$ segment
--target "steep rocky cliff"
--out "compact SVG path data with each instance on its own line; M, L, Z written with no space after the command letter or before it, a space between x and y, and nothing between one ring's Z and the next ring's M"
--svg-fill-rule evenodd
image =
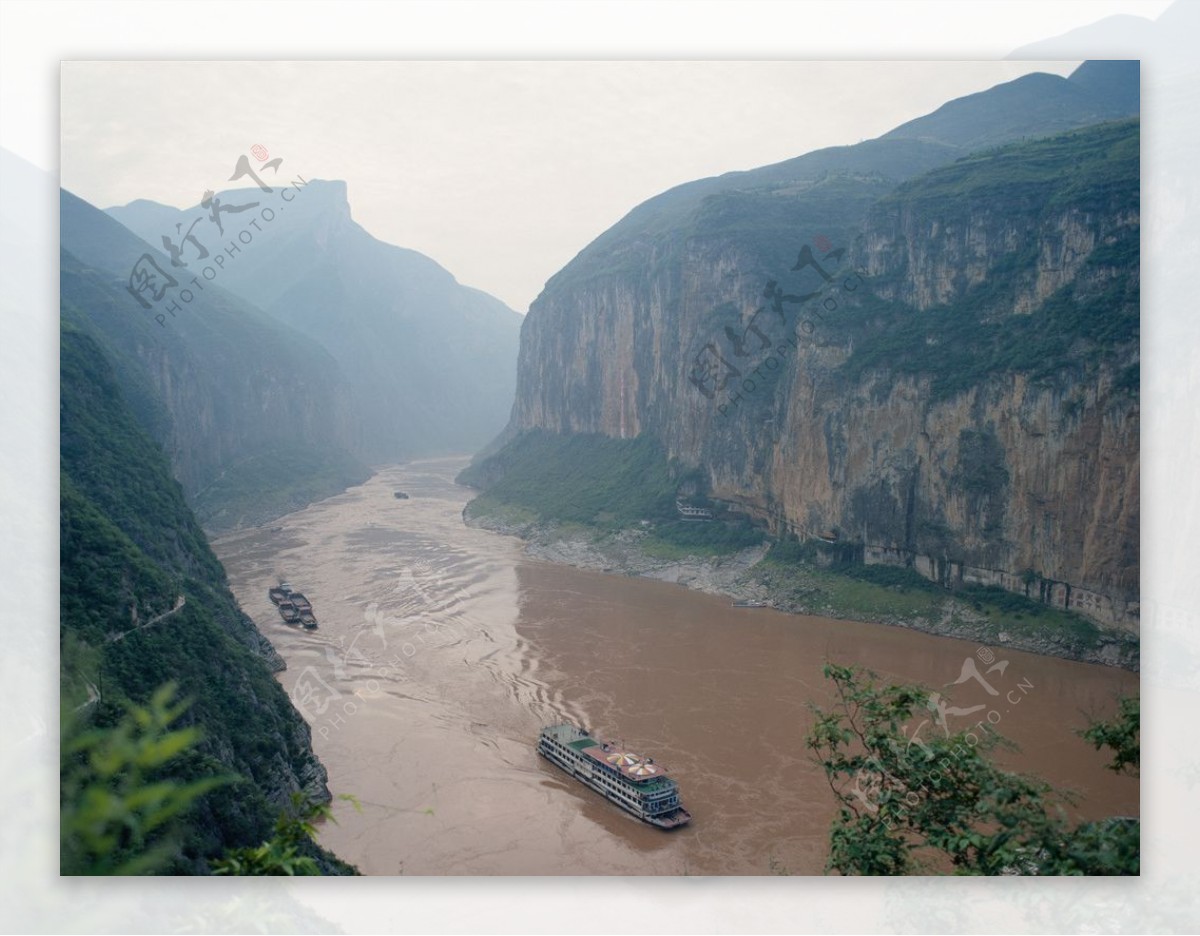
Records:
M298 179L290 186L265 195L257 189L219 193L218 199L229 205L256 203L274 205L274 220L260 222L252 242L220 268L221 285L321 347L323 359L333 357L352 399L355 453L370 463L429 454L476 451L503 427L515 386L515 364L521 317L494 297L458 283L450 273L425 255L377 240L353 220L345 182ZM149 241L204 214L200 207L182 210L142 200L107 212Z
M1113 624L1136 628L1138 590L1138 133L1136 121L1124 121L966 156L940 140L888 138L701 185L688 198L676 191L639 207L549 282L524 324L514 413L506 440L529 428L630 438L650 433L680 464L701 470L710 496L736 505L773 529L842 544L869 562L907 563L932 579L1000 585ZM968 110L968 140L1038 137L1039 123L1021 124L1008 89L999 116L988 123L986 96Z
M184 275L164 256L97 209L65 191L61 193L61 293L63 316L94 339L113 362L115 375L133 412L169 455L172 471L207 528L215 529L276 516L364 480L367 472L351 452L361 433L346 383L335 361L320 346L223 290L218 282L191 288L192 301L157 322L155 312L167 306L168 299L153 310L144 309L127 288L130 271L144 254L182 281Z
M177 873L207 873L207 861L232 848L258 845L269 836L276 818L296 791L318 800L329 800L326 771L311 749L311 731L271 673L284 664L232 598L224 573L170 474L167 460L129 408L101 345L64 319L61 347L60 657L64 727L112 726L129 702L144 704L158 687L173 681L190 704L180 724L201 729L200 745L161 768L155 779L190 781L215 775L233 775L237 782L207 793L183 819L183 834L168 870ZM328 872L344 867L325 852L315 852Z

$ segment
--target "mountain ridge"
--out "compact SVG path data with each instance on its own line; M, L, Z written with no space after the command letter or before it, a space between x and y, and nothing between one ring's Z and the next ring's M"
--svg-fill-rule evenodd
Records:
M221 273L226 286L276 319L313 339L335 359L347 377L364 427L356 452L372 463L409 457L474 451L502 429L515 387L515 361L522 317L486 292L464 285L431 257L377 239L353 220L347 185L342 180L307 180L256 238L253 255L247 251ZM190 218L198 208L175 211L154 203L136 202L107 210L109 215L148 237L166 220ZM219 201L235 204L263 196L254 189L217 193Z
M367 478L366 469L353 454L360 433L339 366L320 346L221 288L220 281L195 285L191 303L174 302L180 310L166 314L172 294L148 310L126 289L131 268L146 255L162 270L173 270L170 259L108 216L64 189L60 195L60 241L64 254L60 283L66 313L100 343L118 364L117 377L146 427L170 455L173 472L210 530L265 520L305 505L307 497L327 497ZM237 482L240 464L278 463L278 483L265 491ZM225 479L228 499L197 502L196 497L219 479ZM306 493L300 497L291 484L299 483ZM290 470L305 461L310 463L298 473Z
M1106 626L1137 629L1138 122L1123 114L1137 98L1137 63L1084 63L1068 78L1038 74L960 99L871 141L678 187L637 206L552 278L524 322L514 415L484 464L503 465L504 448L530 431L635 439L648 432L685 471L702 473L698 491L748 514L777 537L836 538L870 562L907 565L944 584L967 580L1012 590L1091 616ZM1107 515L1120 534L1110 549L1089 516ZM825 302L795 321L809 290ZM1067 476L1090 479L1077 494L1062 495ZM1041 530L1047 515L1069 518L1057 532ZM1103 473L1089 460L1088 445L1099 446ZM914 133L980 146L907 138ZM901 145L910 161L898 167L893 157ZM981 372L948 371L950 361Z

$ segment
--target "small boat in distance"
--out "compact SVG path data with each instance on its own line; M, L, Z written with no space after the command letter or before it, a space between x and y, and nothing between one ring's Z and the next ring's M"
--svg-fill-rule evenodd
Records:
M739 599L732 602L732 607L739 608L765 608L770 606L767 603L753 600Z
M269 589L268 594L271 601L277 606L283 603L287 598L290 593L290 587L285 583Z
M393 497L399 500L409 499L409 495L402 491L395 491Z

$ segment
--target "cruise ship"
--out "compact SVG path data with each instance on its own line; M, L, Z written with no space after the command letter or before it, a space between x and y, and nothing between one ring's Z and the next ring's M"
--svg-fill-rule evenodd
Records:
M668 776L664 768L652 760L630 752L611 742L596 741L586 732L569 723L561 723L542 728L537 747L538 753L617 805L646 822L664 829L676 828L689 822L692 816L681 806L677 782Z

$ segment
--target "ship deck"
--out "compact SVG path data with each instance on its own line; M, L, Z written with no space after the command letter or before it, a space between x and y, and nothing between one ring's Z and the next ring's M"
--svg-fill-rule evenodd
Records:
M637 784L645 792L654 792L674 783L665 767L652 759L626 750L623 746L612 741L599 741L569 724L549 726L544 732L548 737L578 753L618 773L629 781Z
M603 765L616 770L626 778L646 788L649 781L667 778L665 768L651 759L622 749L611 743L598 744L593 741L590 746L576 747L577 750Z

